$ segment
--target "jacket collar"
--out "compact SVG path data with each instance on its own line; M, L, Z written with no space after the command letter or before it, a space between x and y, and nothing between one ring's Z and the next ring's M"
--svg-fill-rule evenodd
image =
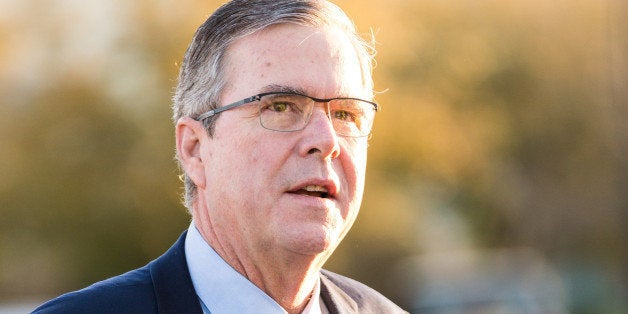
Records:
M186 230L171 248L159 258L150 263L150 273L153 281L158 309L158 313L197 313L202 314L202 309L192 283L187 265L184 249L184 242L187 231Z
M324 270L321 273L321 296L330 314L341 314L358 313L358 306L355 300L353 299L327 277Z

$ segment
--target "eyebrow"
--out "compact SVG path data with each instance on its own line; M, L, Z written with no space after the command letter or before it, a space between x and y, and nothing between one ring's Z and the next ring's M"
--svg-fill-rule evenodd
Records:
M299 87L285 85L275 84L270 84L265 86L260 89L260 93L278 92L279 93L291 93L303 95L310 97L317 98L317 96L313 96L304 89ZM337 96L331 98L357 98L350 96Z
M261 93L272 92L289 93L293 93L305 95L308 95L304 89L292 86L281 85L277 84L271 84L263 87L260 91Z

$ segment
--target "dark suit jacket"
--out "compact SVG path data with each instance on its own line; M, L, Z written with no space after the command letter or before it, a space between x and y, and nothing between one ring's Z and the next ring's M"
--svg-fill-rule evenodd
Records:
M202 313L200 303L192 283L188 268L184 251L185 232L165 254L143 267L97 283L78 291L71 292L49 301L37 308L33 313ZM331 272L323 270L321 274L321 296L330 313L406 313L376 291L358 282Z

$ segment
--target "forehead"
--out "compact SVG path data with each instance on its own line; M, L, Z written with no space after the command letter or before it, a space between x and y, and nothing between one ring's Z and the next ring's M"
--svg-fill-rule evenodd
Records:
M261 92L268 86L285 86L300 90L314 97L327 98L342 96L365 97L370 93L366 89L357 53L346 34L336 28L317 28L293 24L278 24L238 39L228 49L225 62L225 71L227 87L223 95L226 100L235 100Z

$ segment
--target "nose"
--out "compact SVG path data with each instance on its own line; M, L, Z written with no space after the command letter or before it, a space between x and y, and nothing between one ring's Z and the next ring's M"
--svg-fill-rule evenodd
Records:
M305 128L301 131L302 137L299 150L301 155L304 156L316 154L320 154L324 158L337 158L340 153L340 148L338 140L338 136L335 131L329 115L329 107L328 103L325 103L320 106L314 106L313 111Z

